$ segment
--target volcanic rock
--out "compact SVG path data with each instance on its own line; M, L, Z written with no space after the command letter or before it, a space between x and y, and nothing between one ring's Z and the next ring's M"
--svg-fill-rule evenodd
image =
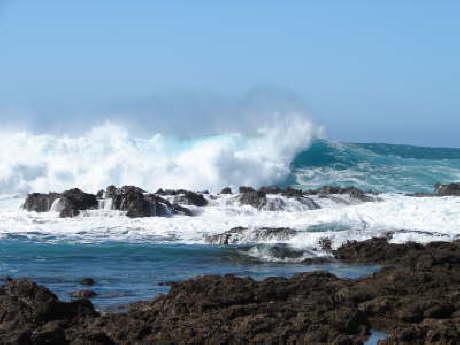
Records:
M435 190L439 195L444 196L460 196L460 183L451 183L449 184L444 184L446 185L440 184L436 184L435 186Z

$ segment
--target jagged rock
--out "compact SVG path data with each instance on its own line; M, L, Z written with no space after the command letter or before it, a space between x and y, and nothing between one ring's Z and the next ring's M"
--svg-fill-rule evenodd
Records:
M451 183L449 184L444 184L446 185L440 184L436 184L435 186L435 190L439 195L444 196L460 196L460 183Z
M182 189L168 189L162 190L164 189L159 189L156 194L165 196L167 195L175 197L173 203L179 203L198 206L206 206L208 203L206 199L203 195L203 193L196 193L188 190Z
M367 192L367 193L362 190L355 187L345 187L329 186L325 186L317 189L303 191L303 195L326 195L343 194L347 194L352 198L361 202L367 202L380 201L380 198L372 196L368 194L376 194L373 192Z
M226 187L222 189L219 194L232 194L232 189L230 187Z
M240 195L240 202L243 206L245 204L253 207L260 210L261 209L266 205L267 201L267 199L265 193L260 191L249 191Z
M54 294L28 280L8 280L0 289L0 344L106 345L177 344L225 344L229 345L252 344L302 344L321 345L325 344L358 345L368 336L371 327L389 335L389 340L380 340L379 345L419 345L460 344L460 242L436 242L425 245L397 245L381 239L373 239L363 243L351 242L334 251L335 255L351 263L365 262L375 264L391 262L391 266L386 267L368 277L357 279L340 279L330 273L321 271L297 274L291 278L268 278L262 281L237 277L230 274L222 276L210 275L179 282L169 282L170 288L168 294L161 294L152 300L136 302L126 306L128 312L97 314L89 301L81 300L71 303L59 302ZM388 254L376 253L388 250Z
M39 339L62 339L62 332L58 327L53 330L49 323L55 320L64 321L68 325L79 318L94 317L98 316L90 302L84 300L67 303L58 301L57 297L46 288L38 285L27 279L20 279L16 280L10 280L0 287L0 344L48 344L38 342ZM31 342L34 338L36 342Z
M297 232L291 228L281 227L276 228L270 227L264 227L251 230L246 227L235 227L221 234L211 235L205 236L205 242L212 244L217 244L221 245L226 244L235 244L257 242L265 241L266 242L271 242L275 241L279 242L286 241L293 237Z
M253 192L255 192L255 189L251 187L244 186L240 186L239 189L239 193L242 194Z
M171 203L158 195L152 194L146 194L144 190L133 186L125 186L119 189L113 186L111 186L106 189L105 195L112 198L112 209L126 211L126 215L131 218L142 217L153 217L157 216L164 217L170 216L176 214L191 216L192 212L184 207Z
M80 211L83 210L96 209L98 205L96 196L92 194L85 193L77 188L72 188L74 189L67 190L62 194L59 200L59 212L60 210L59 217L71 217L79 215Z
M46 212L50 211L51 207L55 200L57 200L60 196L60 194L56 193L43 194L39 193L33 193L27 195L23 208L28 211L42 212Z

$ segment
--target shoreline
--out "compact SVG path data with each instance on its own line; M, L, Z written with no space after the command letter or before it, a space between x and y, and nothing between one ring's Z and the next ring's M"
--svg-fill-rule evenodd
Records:
M375 238L367 241L347 243L332 253L336 260L349 264L383 264L382 270L367 277L355 279L338 278L331 273L320 271L298 274L290 278L268 278L262 281L236 277L230 274L207 276L171 283L170 291L151 300L135 302L128 305L127 312L98 314L89 300L83 299L68 303L59 301L48 289L38 286L28 280L10 280L0 287L3 309L0 333L6 344L20 344L19 339L30 339L30 344L38 344L35 339L50 340L49 344L75 345L82 344L195 344L262 344L275 341L279 344L359 344L369 336L371 328L389 334L388 340L380 340L378 345L397 344L457 344L460 340L460 242L434 242L423 245L415 243L393 244L384 239Z

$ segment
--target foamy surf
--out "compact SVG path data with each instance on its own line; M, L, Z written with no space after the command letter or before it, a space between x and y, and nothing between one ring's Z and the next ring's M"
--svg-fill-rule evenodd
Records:
M235 227L248 227L248 236L242 237L238 244L284 243L295 249L304 250L306 254L302 258L312 255L324 255L319 246L320 239L330 239L332 248L336 248L348 240L363 240L378 236L391 236L393 242L452 240L460 237L460 197L451 196L441 197L414 197L395 194L381 194L379 202L353 203L341 194L334 198L310 197L322 208L313 210L306 205L282 196L269 195L270 198L283 200L284 209L273 211L256 209L248 205L240 205L237 196L220 196L209 199L209 205L201 208L196 207L197 216L191 217L182 216L164 217L129 218L125 216L124 212L105 209L103 205L99 210L83 211L80 216L72 218L59 218L57 212L27 212L20 208L23 199L15 196L1 200L3 206L0 212L0 236L4 239L24 239L32 241L61 243L66 242L95 243L108 242L153 243L169 242L184 243L205 243L205 237L223 233ZM294 229L295 234L287 238L255 238L250 232L264 227L278 228L283 227ZM267 253L258 248L247 254L269 261Z

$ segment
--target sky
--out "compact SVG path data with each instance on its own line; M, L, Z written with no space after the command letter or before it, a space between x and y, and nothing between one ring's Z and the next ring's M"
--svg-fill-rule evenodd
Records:
M458 131L460 127L460 40L460 1L387 0L383 1L336 0L316 1L301 0L163 1L140 0L134 1L102 0L56 1L46 0L0 0L0 119L4 128L24 127L37 132L58 131L77 131L107 119L125 124L144 132L162 131L191 136L252 125L265 120L261 113L296 111L307 114L317 123L325 126L328 137L337 141L406 143L419 145L460 147Z

